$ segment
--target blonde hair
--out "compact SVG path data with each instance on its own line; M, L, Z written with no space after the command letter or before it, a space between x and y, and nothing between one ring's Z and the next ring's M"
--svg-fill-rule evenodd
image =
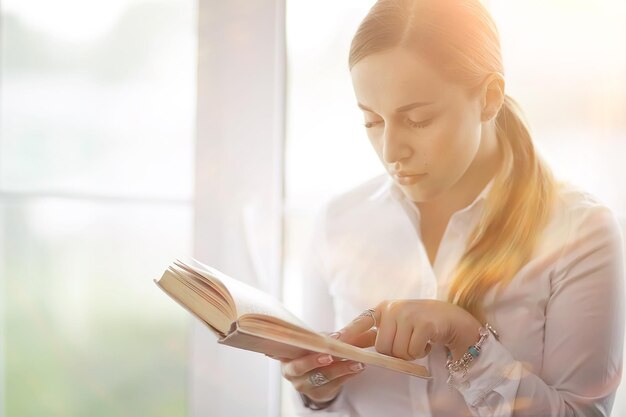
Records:
M495 121L496 134L502 156L502 164L494 180L493 186L486 198L482 216L469 237L467 247L454 272L447 300L464 308L482 322L486 321L482 302L488 290L500 284L508 285L516 273L530 258L540 235L551 215L557 183L547 165L535 150L527 124L517 103L506 94L505 99ZM396 47L406 48L431 62L447 79L467 87L467 91L474 93L488 74L497 73L504 75L498 31L489 13L478 0L378 0L361 23L352 41L349 56L349 69L367 55Z

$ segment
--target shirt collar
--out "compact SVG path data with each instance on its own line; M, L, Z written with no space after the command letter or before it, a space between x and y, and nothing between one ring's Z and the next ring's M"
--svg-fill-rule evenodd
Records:
M409 201L409 200L402 191L389 174L384 173L385 179L381 187L374 192L370 197L370 200L376 199L388 194L396 200L405 203L411 203L410 206L419 214L419 210L416 205ZM485 186L481 192L477 196L468 206L455 212L454 214L460 213L472 210L476 206L480 205L487 196L489 192L492 188L495 180L495 175Z

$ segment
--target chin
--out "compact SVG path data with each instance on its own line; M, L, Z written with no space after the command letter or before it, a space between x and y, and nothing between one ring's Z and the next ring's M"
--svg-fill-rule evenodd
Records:
M402 186L401 188L404 194L407 198L413 202L417 203L421 203L430 200L430 197L420 190L416 190L414 186Z
M402 191L408 199L416 203L424 203L436 199L440 193L430 188L422 187L418 185L413 185L411 186L401 186Z

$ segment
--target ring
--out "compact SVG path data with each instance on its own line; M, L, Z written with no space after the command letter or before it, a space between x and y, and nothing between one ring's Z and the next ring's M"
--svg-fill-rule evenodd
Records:
M369 308L361 313L358 317L364 316L368 316L372 318L374 323L373 326L374 327L378 327L377 324L375 314L375 310L371 308Z
M319 372L315 372L315 373L310 374L308 379L313 386L318 387L327 383L330 381L323 373Z

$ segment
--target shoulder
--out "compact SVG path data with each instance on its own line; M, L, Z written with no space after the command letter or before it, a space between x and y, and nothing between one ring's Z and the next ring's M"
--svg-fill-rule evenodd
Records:
M330 195L320 205L315 225L318 230L318 235L322 237L326 245L331 246L337 250L345 245L354 245L358 242L369 240L376 236L387 233L402 220L399 206L391 196L391 179L388 174L384 173L365 180L346 190Z
M389 196L389 188L388 175L384 173L367 179L348 189L329 195L321 201L318 201L313 209L313 227L315 238L327 240L331 237L330 234L340 234L349 228L363 224L363 219L372 214L372 210L379 210L378 206Z
M555 209L549 229L553 238L559 240L560 251L559 255L560 267L557 266L557 270L591 256L603 257L607 260L619 261L624 257L624 248L623 227L617 214L608 206L596 196L577 185L564 181L559 183L556 199Z
M620 234L620 223L616 213L596 196L577 185L566 181L560 181L558 185L556 198L555 211L553 215L553 220L559 221L566 228L569 235L578 234L585 231L598 230Z
M389 189L389 177L387 173L382 173L366 180L348 189L330 196L325 205L326 218L330 221L336 221L344 218L353 216L362 210L376 206L377 202L382 200L388 195Z

